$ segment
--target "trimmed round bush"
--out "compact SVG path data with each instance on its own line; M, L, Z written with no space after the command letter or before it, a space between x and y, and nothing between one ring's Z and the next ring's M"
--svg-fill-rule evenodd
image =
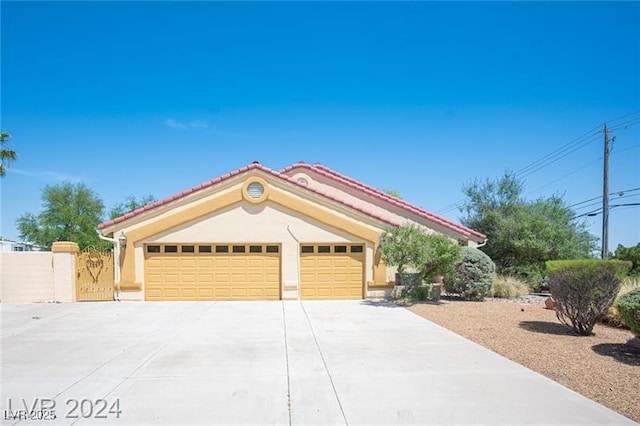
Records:
M621 296L618 301L617 304L618 311L622 319L636 337L640 337L640 287Z
M492 285L495 273L495 265L488 255L476 248L470 247L462 247L462 258L454 265L454 274L445 281L445 288L447 292L459 294L464 300L482 301L489 292Z

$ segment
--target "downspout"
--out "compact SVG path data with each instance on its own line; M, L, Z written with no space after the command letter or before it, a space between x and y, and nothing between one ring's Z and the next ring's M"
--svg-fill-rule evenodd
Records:
M101 240L103 240L113 243L115 248L116 239L107 237L101 234L100 230L98 229L96 229L98 236Z
M114 272L118 271L117 272L118 276L118 283L120 279L120 273L119 262L120 252L118 248L118 256L116 256L117 240L114 238L107 237L103 235L100 230L96 228L96 231L100 239L112 243L114 248L114 255L113 259L114 265ZM119 301L121 300L119 286L115 286L115 282L114 285L115 289L114 296L115 300ZM114 275L114 282L116 277Z
M287 230L292 237L293 237L297 244L297 251L296 255L297 271L298 277L297 290L298 298L296 299L300 300L301 281L300 268L300 242L296 236L295 236L291 230L289 225L287 225ZM284 291L284 284L283 286L283 293Z
M476 248L480 248L486 245L488 241L488 238L486 238L482 243L476 246Z

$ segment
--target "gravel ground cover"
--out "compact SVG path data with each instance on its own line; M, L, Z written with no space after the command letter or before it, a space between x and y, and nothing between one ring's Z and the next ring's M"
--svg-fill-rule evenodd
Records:
M536 296L525 296L507 303L502 299L489 299L484 302L467 302L453 299L441 300L438 304L432 303L415 304L406 308L417 314L552 379L573 390L610 408L640 423L640 351L624 344L632 335L630 331L596 324L593 336L577 336L557 320L554 311L544 309L544 298Z

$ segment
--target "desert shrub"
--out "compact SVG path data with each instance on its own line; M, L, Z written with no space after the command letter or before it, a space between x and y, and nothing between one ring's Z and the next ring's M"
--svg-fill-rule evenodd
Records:
M620 314L616 303L619 301L620 297L636 289L640 288L640 278L634 277L628 277L623 280L615 300L609 308L606 314L601 318L602 322L615 327L627 327Z
M420 263L423 258L423 244L425 233L418 227L414 225L399 227L394 227L386 230L381 237L380 248L382 259L387 266L397 267L398 274L403 274L407 268L416 268L416 264Z
M529 293L529 288L526 282L518 277L501 275L496 275L493 281L491 289L489 294L493 297L502 298L513 298L522 296Z
M617 308L624 322L635 336L640 337L640 288L636 288L620 297L617 303Z
M498 271L502 274L519 278L525 281L531 292L538 293L546 286L544 281L545 275L544 268L537 265L523 265L521 266L510 266Z
M419 286L412 288L412 289L410 293L410 297L412 300L419 301L425 301L429 300L429 295L430 291L428 286Z
M405 272L401 273L396 273L396 284L405 286L409 287L420 286L422 283L422 275L419 273L414 273Z
M632 276L640 277L640 242L636 246L626 247L622 245L618 245L616 249L614 254L614 258L618 259L632 262L632 267L628 274Z
M432 282L434 277L438 275L447 275L453 273L453 265L461 258L461 247L449 238L443 235L437 234L425 234L422 240L421 245L422 249L420 253L420 257L417 258L415 267L420 270L423 279Z
M624 279L627 275L632 265L632 262L613 259L608 260L590 259L578 259L574 260L562 260L546 261L546 271L548 276L558 269L574 268L584 267L591 268L595 265L606 263L608 266L620 280Z
M489 292L492 284L495 271L495 265L491 259L484 253L477 248L467 247L462 247L462 258L454 264L454 272L445 281L445 288L447 292L459 294L463 299L467 300L482 301Z
M427 234L420 228L414 225L390 228L385 231L381 237L380 250L383 260L387 266L397 267L397 276L396 283L400 285L420 285L422 279L431 280L434 276L449 274L453 269L453 265L460 257L460 248L457 243L444 235L436 234ZM409 277L409 273L419 274L418 281L414 283L414 277Z
M604 315L614 300L621 286L621 275L628 271L630 264L620 265L625 262L588 259L583 260L553 261L547 262L548 280L550 290L556 304L556 315L560 321L581 335L589 335L598 319Z

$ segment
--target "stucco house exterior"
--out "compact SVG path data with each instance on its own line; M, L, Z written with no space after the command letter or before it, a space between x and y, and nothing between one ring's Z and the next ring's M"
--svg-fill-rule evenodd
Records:
M319 164L296 163L277 172L255 162L224 175L99 225L98 230L104 237L113 238L115 251L115 281L122 300L196 300L360 299L385 296L394 285L395 270L386 267L381 260L378 248L381 234L389 227L416 224L426 231L445 235L464 246L477 246L486 240L483 234L443 218Z

